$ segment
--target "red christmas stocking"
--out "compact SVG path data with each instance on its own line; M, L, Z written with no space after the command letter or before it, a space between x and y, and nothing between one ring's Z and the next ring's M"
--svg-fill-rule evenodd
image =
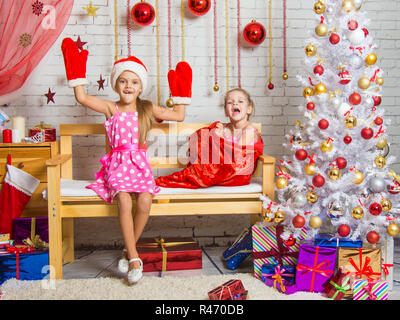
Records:
M32 195L32 194L39 184L40 181L28 173L17 168L7 163L7 172L5 176L0 194L0 233L11 233L13 219L18 218L21 214Z

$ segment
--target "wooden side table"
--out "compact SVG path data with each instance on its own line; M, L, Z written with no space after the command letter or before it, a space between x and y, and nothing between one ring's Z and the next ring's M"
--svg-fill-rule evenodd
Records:
M0 188L3 184L4 176L7 171L6 167L8 154L11 154L11 164L16 167L30 174L41 181L36 189L20 217L47 217L48 213L48 208L47 201L43 199L42 192L47 186L47 168L45 162L57 154L58 150L58 141L53 142L33 143L0 143Z

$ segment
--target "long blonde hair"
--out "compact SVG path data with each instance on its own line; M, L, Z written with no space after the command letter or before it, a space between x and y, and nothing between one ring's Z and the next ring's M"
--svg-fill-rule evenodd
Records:
M138 111L139 131L139 146L141 146L146 142L148 133L150 131L152 124L152 102L148 100L143 100L138 97L137 98L136 103L137 113Z

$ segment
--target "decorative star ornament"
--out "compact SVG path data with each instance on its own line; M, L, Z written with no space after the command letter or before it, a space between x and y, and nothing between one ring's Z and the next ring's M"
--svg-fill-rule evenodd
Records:
M80 36L78 36L78 38L76 42L77 45L80 50L83 50L83 46L88 43L86 42L82 42L80 38Z
M97 81L99 85L98 90L99 91L101 89L105 90L104 89L104 85L105 79L102 79L102 75L100 75L100 80Z
M50 87L47 94L43 94L47 97L47 103L48 105L50 101L54 103L55 103L54 98L54 97L56 93L51 92L51 91Z
M96 7L93 7L92 2L90 2L89 5L89 7L83 7L83 9L87 11L87 16L92 16L97 17L96 11L100 8Z

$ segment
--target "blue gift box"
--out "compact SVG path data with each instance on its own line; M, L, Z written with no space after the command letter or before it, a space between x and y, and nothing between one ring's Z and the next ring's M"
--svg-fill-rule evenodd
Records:
M340 247L361 248L362 246L362 241L361 239L355 240L354 241L348 238L338 238L331 235L325 234L319 234L321 235L316 235L314 241L314 245L324 247L334 247L332 248Z
M223 252L223 257L225 261L227 267L232 270L235 270L240 264L243 261L251 254L253 249L252 244L252 237L251 226L241 233L231 246Z
M18 258L19 262L19 280L38 280L42 279L49 274L49 257L48 250L44 251L37 251L26 253L20 253ZM17 258L16 254L4 253L0 255L0 284L11 278L17 278Z
M280 265L280 270L282 273L282 279L286 281L287 283L294 284L295 282L296 266L292 265ZM271 279L273 275L277 274L276 273L276 267L278 267L278 264L269 264L267 263L262 265L262 270L261 279L264 283L267 278Z

